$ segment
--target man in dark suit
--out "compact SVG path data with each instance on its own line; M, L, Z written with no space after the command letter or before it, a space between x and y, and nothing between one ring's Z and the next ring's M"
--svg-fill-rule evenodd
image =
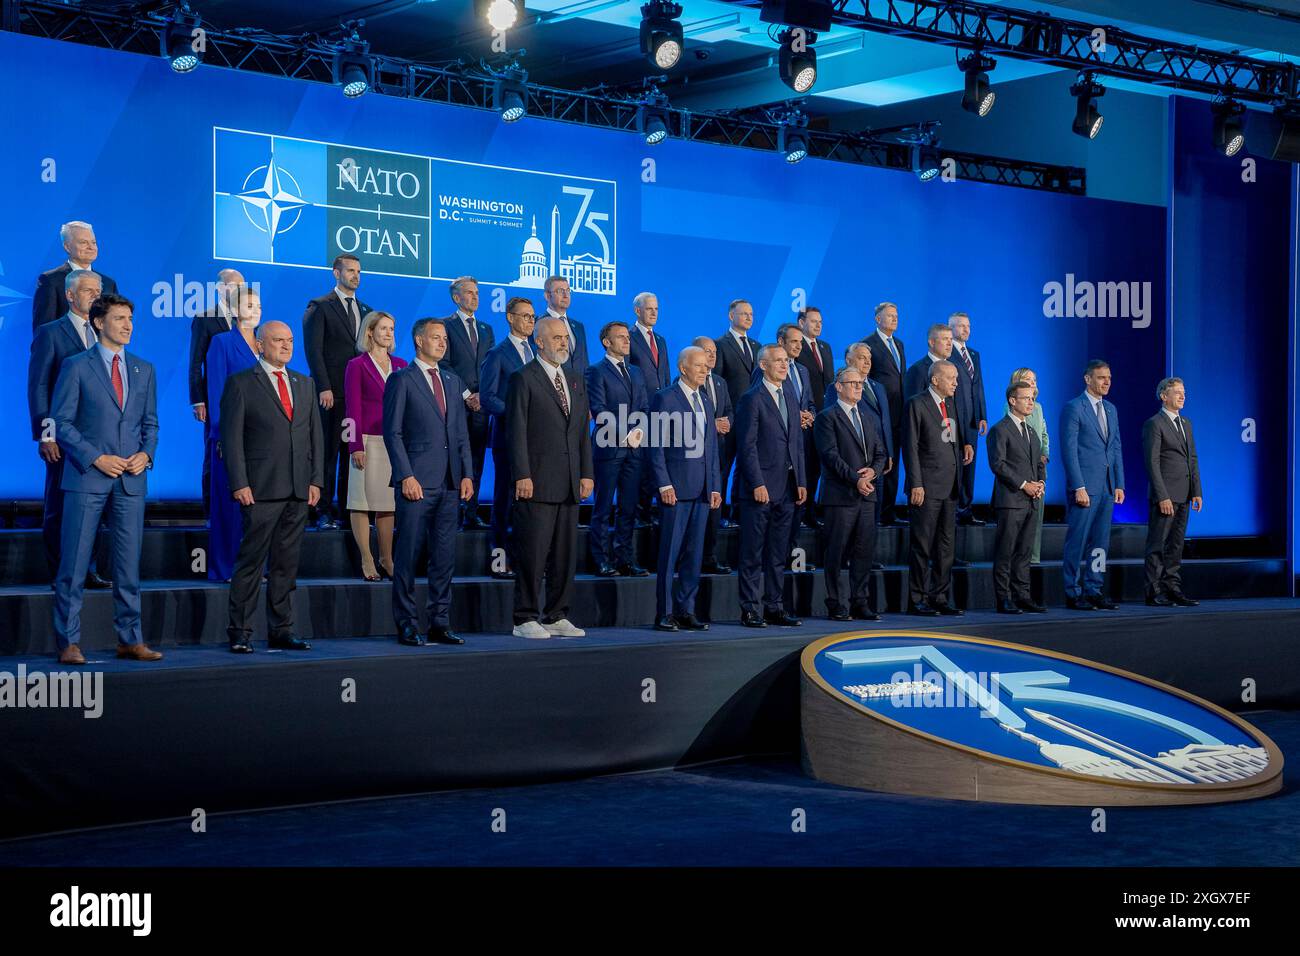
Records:
M709 514L721 506L721 482L718 466L716 411L705 387L710 373L706 355L701 347L684 348L677 361L680 375L676 385L659 391L651 401L651 412L656 421L680 423L680 428L669 428L649 449L650 466L661 505L660 532L656 589L656 629L664 631L707 630L709 625L700 621L695 613L704 537Z
M927 335L928 353L909 367L904 377L903 389L905 401L923 392L930 387L930 369L935 362L942 360L950 360L952 349L952 331L948 325L942 323L930 325ZM957 386L960 388L960 374Z
M524 638L581 637L586 633L568 620L577 560L576 541L579 503L593 491L593 467L589 421L590 411L582 375L568 369L570 334L563 321L550 316L536 323L537 358L510 377L507 394L507 426L510 442L510 460L516 496L513 512L516 535L517 560L513 635ZM541 600L543 576L546 580L545 608Z
M964 613L949 603L949 586L954 554L955 506L961 465L970 463L974 452L955 413L953 398L957 385L957 371L950 361L940 360L930 366L930 386L908 400L903 440L903 455L906 471L905 486L911 508L910 523L909 598L908 613L921 616L958 615Z
M1034 388L1027 383L1015 382L1005 392L1009 412L989 430L987 439L989 464L994 476L993 504L997 522L993 579L997 611L1004 614L1043 613L1046 608L1034 602L1030 592L1030 563L1034 534L1034 502L1044 494L1046 473L1037 432L1026 423L1034 405Z
M312 379L285 368L293 353L293 334L285 322L263 322L256 331L263 347L261 357L255 366L231 376L226 382L220 402L220 428L223 456L233 497L240 503L242 536L229 590L228 636L232 653L252 653L252 619L256 610L263 570L267 571L266 608L270 648L308 651L311 644L295 635L292 600L309 508L319 501L325 477L324 462L329 459L318 404L319 390Z
M728 306L729 327L726 333L715 340L716 362L714 373L725 381L731 399L734 404L751 386L760 344L748 335L754 321L753 306L745 299L735 299ZM735 433L734 429L724 437L720 450L720 468L725 496L730 485L732 512L730 520L722 519L720 527L732 527L737 519L739 502L735 489L735 482L732 470L736 455Z
M62 483L65 460L57 441L51 410L57 381L64 361L95 346L97 335L89 317L89 310L102 291L100 279L93 271L77 270L69 273L65 283L65 313L59 320L38 327L32 342L28 370L27 397L32 436L46 469L42 531L48 573L53 581L60 563L61 536L64 495ZM97 557L93 548L85 581L85 588L102 589L112 585L97 574Z
M494 469L494 481L491 524L491 539L494 552L490 568L491 576L501 579L513 579L514 573L510 569L514 565L513 544L508 533L514 493L514 483L511 475L506 410L507 385L512 374L535 359L530 338L534 330L535 316L533 302L523 297L514 297L508 301L506 314L508 329L506 337L489 351L480 373L480 394L482 407L490 416L489 427Z
M714 371L718 355L716 342L705 334L693 339L692 345L703 350L709 373L701 389L707 394L714 409L714 422L718 441L720 491L725 490L725 479L721 464L723 447L731 434L734 426L734 409L727 383ZM729 574L733 569L717 558L717 533L721 519L722 508L709 510L703 546L701 572L711 574Z
M969 316L963 312L954 312L949 318L952 342L949 358L958 368L959 380L955 400L963 426L972 439L972 447L977 450L976 436L986 435L988 428L988 417L980 354L969 346L971 327ZM972 508L975 480L975 465L973 460L970 465L963 467L958 505L958 524L981 526L986 523L973 514Z
M866 380L859 370L849 365L839 372L833 385L838 397L818 414L814 427L815 445L822 463L822 485L820 491L826 529L825 574L828 614L832 620L847 621L853 619L880 620L870 603L869 582L876 535L876 484L886 464L885 443L874 418L862 413L860 396ZM850 555L850 599L844 602L840 593L841 568L846 549Z
M1105 398L1111 388L1112 378L1110 367L1103 360L1091 360L1084 371L1085 391L1062 407L1059 435L1067 481L1066 500L1067 529L1062 564L1067 607L1079 611L1116 610L1118 605L1104 594L1104 570L1099 569L1097 556L1107 554L1114 506L1123 503L1125 497L1122 447L1117 409Z
M812 395L814 413L822 407L821 397L834 388L836 371L830 346L820 339L823 322L821 310L810 305L799 312L798 325L803 337L803 347L794 358L806 372ZM810 499L816 497L816 490L820 476L820 460L814 440L807 440L805 444L806 469ZM819 527L820 523L814 508L810 506L804 512L803 523L810 527ZM810 431L805 438L812 436Z
M571 291L569 281L561 276L550 276L544 282L544 309L537 312L539 318L548 317L560 319L568 336L569 356L566 364L569 371L582 378L589 363L585 328L582 323L568 316L568 311L571 301ZM535 351L540 351L540 344L534 340Z
M392 485L396 491L396 548L393 577L393 612L400 644L423 647L427 642L457 645L465 642L449 629L459 501L468 501L473 494L472 459L465 402L460 397L466 386L459 376L444 365L449 336L444 320L424 318L415 323L412 334L416 352L414 362L390 376L384 390L383 411L384 444L392 465ZM416 565L427 546L428 581L428 642L420 631L415 598Z
M783 607L784 570L788 556L791 524L795 505L803 505L807 496L799 409L791 403L785 384L791 362L785 350L774 344L759 351L759 363L764 378L743 394L736 406L737 464L736 496L740 511L739 597L742 611L741 622L746 627L764 627L770 624L797 626L802 622Z
M634 338L626 323L616 320L603 326L599 337L607 352L603 358L588 367L585 377L590 410L594 420L593 461L595 472L595 498L588 537L592 561L598 576L647 576L649 572L636 563L633 533L637 508L645 483L645 448L649 399L641 369L629 363L628 355ZM618 513L615 521L614 512L616 496Z
M244 285L244 278L238 270L227 268L219 271L215 299L212 308L195 315L191 324L191 338L189 368L189 397L194 418L204 425L204 453L201 482L201 490L204 515L208 516L210 505L211 456L208 431L206 358L209 345L214 336L230 330L233 326L233 315L227 300L230 290Z
M874 309L874 320L877 328L864 341L872 353L871 379L882 386L886 394L892 431L889 440L894 449L901 448L904 403L903 376L907 368L904 344L897 334L899 322L898 310L893 302L881 302ZM882 525L903 524L906 520L896 508L899 468L895 468L885 475L881 483L882 504L880 517Z
M62 264L41 274L38 279L32 305L33 324L33 335L42 325L54 322L66 312L65 292L67 276L72 271L91 271L98 256L97 243L92 226L87 222L71 221L60 227L60 241L69 258ZM94 270L101 280L102 293L113 294L118 291L114 279L97 270Z
M144 643L141 624L139 573L147 485L144 471L153 466L157 442L156 379L153 366L125 349L132 336L133 304L122 296L106 293L95 300L88 313L100 339L94 347L66 358L59 375L50 412L58 442L68 461L61 479L65 494L60 561L55 581L53 628L63 664L85 664L79 647L84 583L102 516L108 515L114 571L113 594L118 658L153 662L163 657Z
M480 370L496 340L491 327L475 317L480 297L477 280L471 276L462 276L451 282L450 293L457 311L443 319L447 336L447 353L444 362L464 383L462 399L468 415L469 438L473 462L472 480L475 492L464 504L462 510L462 525L467 528L481 529L487 527L478 514L479 494L488 439L488 415L482 406Z
M886 462L882 474L877 481L877 491L875 495L877 527L881 524L884 481L895 473L896 459L895 447L893 443L893 427L886 392L881 384L870 377L874 359L870 348L863 342L854 342L845 350L845 365L854 368L863 376L862 398L859 404L861 414L875 421L885 446ZM823 407L830 406L838 397L833 381L826 391ZM873 560L872 570L880 570L884 566Z
M1171 376L1160 381L1157 392L1162 408L1143 425L1143 453L1149 484L1149 517L1145 554L1146 604L1153 606L1194 606L1200 603L1183 593L1180 570L1189 509L1199 512L1202 508L1201 485L1198 460L1191 422L1180 414L1185 402L1185 386L1181 379Z
M330 292L309 302L303 317L302 324L310 373L319 394L320 418L324 440L323 453L324 484L317 509L319 517L316 527L322 531L344 527L341 517L346 508L348 479L350 468L347 444L343 439L345 415L343 389L346 364L358 354L357 341L363 318L371 309L356 296L361 278L361 262L355 255L345 254L334 259L333 270L337 285Z

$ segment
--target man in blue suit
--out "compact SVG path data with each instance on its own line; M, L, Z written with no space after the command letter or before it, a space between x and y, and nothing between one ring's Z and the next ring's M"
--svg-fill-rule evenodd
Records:
M628 356L633 337L626 323L616 320L606 324L599 335L607 353L600 361L588 366L585 377L594 430L592 438L595 485L595 498L588 537L592 560L598 576L648 576L648 571L635 562L633 533L638 501L642 493L645 456L643 445L647 436L645 417L650 402L641 369L629 364ZM615 522L614 513L616 495L618 514Z
M637 317L635 325L630 330L630 360L632 365L640 370L650 394L669 386L672 381L672 361L669 355L666 339L656 331L659 310L657 298L653 293L641 292L633 299L633 308Z
M383 395L384 442L392 465L392 484L396 491L396 547L393 583L393 612L401 645L422 646L429 642L458 645L465 642L451 630L449 616L459 501L469 501L473 494L473 466L464 401L460 399L465 387L458 375L440 365L447 351L447 331L443 320L420 319L412 330L417 355L411 364L390 376ZM420 632L413 588L417 562L426 544L428 549L428 642Z
M716 341L707 335L700 335L693 340L692 345L704 351L709 373L702 388L713 404L715 412L715 428L717 432L720 476L725 456L726 442L734 427L734 410L727 382L715 370L718 354ZM721 518L722 508L709 511L703 547L702 574L730 574L733 568L718 560L717 555L717 533Z
M649 451L650 465L661 504L660 534L656 589L656 630L707 630L709 626L694 615L705 533L710 514L721 506L721 481L718 452L717 411L705 388L710 374L707 356L702 348L692 346L684 349L677 360L680 376L676 385L659 391L651 401L652 420L664 423Z
M90 306L102 292L100 276L88 270L70 271L65 282L64 296L67 312L56 321L38 326L32 343L28 371L27 396L32 435L46 469L44 493L43 540L47 566L52 581L59 567L63 498L62 481L64 460L56 439L53 420L50 416L54 391L63 361L94 347L97 338L88 316ZM98 589L111 587L111 583L98 576L96 555L93 548L85 587Z
M736 406L737 480L736 496L740 507L739 597L742 611L741 622L746 627L766 627L768 623L796 627L802 622L783 607L783 571L788 556L791 524L795 506L804 504L807 496L800 410L792 401L785 385L792 360L780 345L765 346L758 355L763 378L742 396Z
M1062 410L1059 431L1066 473L1067 532L1062 567L1068 608L1082 611L1115 610L1117 605L1103 594L1104 564L1109 544L1113 506L1124 502L1124 479L1120 431L1116 407L1105 398L1111 387L1111 369L1103 360L1091 360L1084 373L1085 392L1066 404Z
M68 461L63 473L64 506L60 563L55 582L54 625L60 664L85 664L79 647L84 583L101 518L107 511L111 532L111 550L114 569L114 625L118 640L117 657L140 661L156 661L163 656L144 644L141 626L139 575L147 483L144 471L153 465L158 433L155 378L153 365L124 350L131 339L133 304L123 297L111 293L97 298L87 313L100 338L95 347L67 358L58 377L51 410L57 440Z
M969 346L971 326L968 313L955 312L948 318L952 336L952 347L949 358L958 369L958 386L954 399L957 406L957 413L967 434L983 436L988 432L988 418L980 354ZM986 522L975 517L972 507L976 468L973 459L971 464L963 467L960 481L957 518L959 524L982 526ZM972 441L972 448L978 450L978 441Z
M513 297L507 303L507 336L489 351L480 372L480 394L482 406L489 416L489 432L494 468L494 482L491 523L492 550L501 552L504 560L498 561L494 555L489 573L497 579L513 579L514 573L509 569L514 563L509 532L511 504L514 498L514 481L510 470L509 443L506 425L506 398L508 381L512 374L534 359L534 353L530 340L535 324L535 312L531 301L523 297Z
M562 276L550 276L545 281L543 289L545 303L544 312L538 312L538 321L547 317L560 319L563 323L569 338L568 359L565 363L565 369L582 378L589 363L585 328L582 323L569 317L568 310L571 300L571 291L569 281ZM537 352L537 341L534 337L533 348Z
M476 317L479 295L477 280L471 276L462 276L451 282L450 295L456 305L456 311L443 319L447 335L447 353L444 359L445 366L457 375L465 385L462 396L466 409L473 468L472 477L476 493L462 505L462 525L467 528L482 529L488 527L478 515L479 493L488 439L488 416L482 406L480 370L495 342L494 333L491 327Z

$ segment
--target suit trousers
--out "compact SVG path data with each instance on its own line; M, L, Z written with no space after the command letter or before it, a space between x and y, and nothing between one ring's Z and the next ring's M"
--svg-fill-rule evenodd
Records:
M679 499L675 505L660 504L660 520L656 588L656 619L669 614L694 614L700 579L704 536L712 512L707 497L690 500Z
M492 443L492 454L494 466L494 476L491 518L491 540L493 549L501 549L505 552L508 566L514 567L513 544L509 532L514 495L514 483L511 479L509 463L509 444L499 437Z
M633 534L639 501L645 505L649 499L643 498L643 475L653 469L643 468L644 456L638 451L630 451L620 457L595 461L594 502L589 529L589 541L591 562L598 566L602 564L634 563ZM617 515L615 518L615 499L617 495Z
M971 441L971 446L973 450L973 456L970 464L959 464L959 473L958 510L962 512L968 512L972 507L979 446L979 440Z
M251 505L241 506L242 535L229 590L228 636L231 642L248 641L251 637L263 569L268 571L266 606L269 639L274 640L293 636L293 618L292 595L295 590L302 540L307 520L308 509L305 499L280 499L276 500L257 500Z
M1098 496L1091 496L1090 504L1087 508L1076 505L1073 500L1073 491L1067 493L1067 531L1063 554L1062 569L1067 598L1101 594L1103 590L1105 558L1109 548L1111 524L1114 505L1114 493L1108 492Z
M921 506L910 506L909 602L911 606L925 602L936 604L949 604L949 590L954 554L956 499L955 494L941 499L927 494Z
M1147 597L1181 592L1181 562L1190 505L1187 501L1173 504L1174 514L1169 516L1161 514L1157 503L1149 503L1148 530L1145 549L1145 588Z
M462 512L466 517L477 515L485 460L489 436L489 417L486 411L473 412L467 409L467 424L473 471L472 475L474 491L472 497L461 505ZM496 460L494 455L494 465Z
M428 588L426 605L428 626L448 627L455 559L455 538L458 528L459 490L448 487L441 489L425 489L421 500L409 501L399 490L395 498L395 537L392 603L394 620L400 635L404 626L420 627L415 598L415 580L421 555L428 555L427 568Z
M1032 502L1027 500L1024 508L996 508L996 518L995 559L993 569L994 598L998 601L1031 601L1029 568L1035 532L1035 519L1039 513Z
M517 563L515 580L513 621L516 625L535 620L545 624L567 618L572 598L577 559L577 527L579 506L577 502L548 503L523 498L512 505ZM543 577L546 585L544 608L542 604Z
M341 434L346 415L341 388L336 390L332 409L320 408L320 415L324 447L324 484L316 511L320 514L341 517L346 510L350 464L350 454ZM343 372L341 368L334 380L343 382Z
M742 611L775 611L783 609L784 574L789 552L790 527L793 519L796 492L795 475L790 472L784 489L769 488L769 503L760 505L751 498L739 502L740 540L738 571L739 600Z
M826 606L831 614L841 610L871 608L869 586L876 541L878 500L873 496L849 505L823 505L826 541L823 559L826 589ZM849 600L845 603L840 584L844 556L847 550L849 557L850 579Z
M114 629L120 644L142 644L139 566L144 526L145 496L125 494L120 477L108 492L64 492L60 561L54 584L54 631L59 650L80 642L84 583L90 566L103 514L108 513L113 576Z

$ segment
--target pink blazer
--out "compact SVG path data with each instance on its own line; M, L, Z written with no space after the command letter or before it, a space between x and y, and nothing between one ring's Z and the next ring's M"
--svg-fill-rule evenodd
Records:
M346 367L344 381L345 415L355 423L349 447L349 453L363 451L363 435L383 435L383 399L385 382L369 355L363 352L349 361ZM393 372L408 365L406 361L394 355L391 359Z

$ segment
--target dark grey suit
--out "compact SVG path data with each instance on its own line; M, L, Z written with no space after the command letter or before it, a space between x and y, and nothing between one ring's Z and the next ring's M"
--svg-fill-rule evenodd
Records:
M1041 445L1034 429L1020 426L1009 414L993 425L987 435L988 461L995 478L993 497L997 523L994 566L993 571L996 601L1031 602L1029 569L1034 535L1034 500L1020 489L1023 483L1045 480L1045 468L1041 460Z
M1161 594L1180 594L1182 589L1180 570L1190 500L1202 496L1199 468L1192 426L1188 419L1179 415L1180 429L1162 409L1143 424L1143 456L1149 483L1149 516L1145 555L1146 594L1149 598ZM1166 499L1172 502L1175 513L1166 516L1160 512L1159 502Z

